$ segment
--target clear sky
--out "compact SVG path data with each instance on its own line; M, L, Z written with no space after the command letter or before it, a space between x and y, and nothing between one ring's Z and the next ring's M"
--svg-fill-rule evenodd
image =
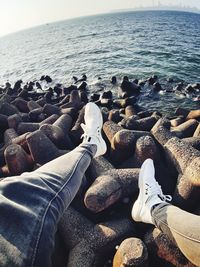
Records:
M23 29L42 24L49 22L57 21L79 16L108 12L115 9L121 9L132 8L142 6L151 6L159 1L157 0L0 0L0 36ZM192 7L196 7L200 9L200 0L160 0L161 4L184 5Z

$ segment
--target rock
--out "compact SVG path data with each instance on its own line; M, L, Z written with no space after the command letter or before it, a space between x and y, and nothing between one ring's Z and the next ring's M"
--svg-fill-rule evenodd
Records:
M113 137L111 145L110 158L113 163L117 165L121 163L125 160L129 158L130 156L134 154L136 139L136 138L133 132L124 129L117 132Z
M103 125L103 130L110 143L112 143L112 140L114 136L118 131L123 130L123 128L115 123L111 121L106 121Z
M97 177L101 175L108 170L110 170L114 169L114 167L105 157L101 156L100 156L96 158L93 158L90 165L88 170L87 171L89 174L90 179L91 179L93 183L94 181Z
M102 106L102 107L106 107L110 109L112 105L113 101L110 99L106 99L105 98L101 99L98 103L97 101L96 104Z
M157 120L154 116L150 116L152 117L147 117L142 119L136 120L130 120L128 121L130 122L126 123L126 127L131 130L148 131L150 131L155 124L156 124Z
M186 86L185 91L188 93L194 93L195 91L195 90L192 86L191 84L190 84Z
M46 75L44 78L44 81L45 79L47 83L51 83L52 82L52 78L50 76Z
M154 139L150 136L143 136L136 140L135 152L134 155L127 160L123 162L120 166L122 168L127 168L128 166L134 168L140 168L142 164L146 159L150 158L155 161L159 161L157 160L160 159L160 154L155 142L154 143Z
M1 103L0 101L0 114L2 114L8 116L15 114L18 114L19 112L19 110L13 105L9 104L5 102Z
M21 87L21 85L23 81L22 80L18 80L15 84L13 89L15 92L19 90Z
M166 143L164 147L166 154L172 165L172 166L176 166L175 167L179 173L179 174L183 174L185 170L190 164L193 160L194 159L200 156L200 152L189 145L185 142L176 137L175 137L173 138L172 138Z
M62 88L59 87L61 86L55 86L54 89L53 89L57 96L58 98L62 93Z
M18 91L18 93L17 97L20 98L21 98L28 101L29 99L29 93L27 89L27 88L22 89L24 90Z
M112 91L108 90L110 91L104 91L101 96L101 99L112 99Z
M154 76L151 76L148 80L149 85L153 85L157 80L158 79L157 75L152 75Z
M117 82L117 80L116 76L114 76L111 78L111 82L114 86Z
M8 128L10 129L5 130L4 135L4 143L7 144L11 144L13 139L17 137L18 135L16 131L12 128Z
M188 115L190 111L184 108L179 107L179 108L176 109L175 114L177 115L181 115L185 117L185 119Z
M40 122L44 120L45 120L46 116L43 112L43 108L41 106L40 108L34 109L31 111L30 111L28 115L29 115L30 121L35 122Z
M137 84L133 82L132 81L131 83L126 75L123 79L123 80L120 87L121 87L122 92L124 92L128 94L128 96L138 95L140 92L140 86Z
M196 129L193 136L196 137L200 136L200 124L199 124Z
M138 181L139 169L112 169L112 172L108 171L102 175L98 177L87 191L85 195L84 201L87 208L93 212L96 213L106 209L118 201L123 197L137 194L138 190Z
M9 116L7 120L8 122L9 128L13 128L13 129L17 130L19 123L23 122L22 121L22 119L20 115L19 114L16 114Z
M113 263L113 267L120 267L124 266L129 267L147 267L149 266L148 261L148 252L146 247L142 240L141 240L137 238L128 238L123 241L120 245L114 257Z
M23 134L27 132L31 132L35 131L39 129L41 125L46 124L52 124L57 120L59 116L55 114L52 115L46 119L39 123L23 122L21 122L18 124L17 131L18 134Z
M41 98L39 98L36 102L42 107L47 103L45 98L43 97Z
M31 111L35 109L41 108L41 107L36 101L30 100L32 101L28 101L27 104L29 111Z
M110 110L108 118L108 120L110 120L116 123L118 123L121 119L120 113L118 109L114 109Z
M184 138L193 136L194 133L199 123L195 119L191 119L183 123L176 127L171 128L171 132L174 133L175 133L175 135L181 138Z
M60 115L60 108L54 105L50 104L45 104L43 108L43 111L42 112L48 116L50 116L54 114Z
M183 123L184 121L184 117L182 116L180 116L176 118L171 120L170 121L172 127L176 127Z
M184 175L179 175L175 192L173 197L173 201L174 205L178 206L187 211L191 212L196 209L195 208L199 207L198 200L199 200L200 188L200 156L195 158L191 161L191 162L186 168L183 174Z
M8 168L9 172L9 175L19 175L26 171L30 171L33 164L32 160L29 155L25 152L21 146L16 144L11 144L13 145L10 145L6 148L4 153L6 164Z
M137 115L136 108L135 110L134 106L130 105L126 107L125 110L125 114L127 118L128 118L134 115Z
M92 97L90 97L93 102L98 101L100 98L100 94L95 93L90 96Z
M13 101L11 103L15 106L16 106L19 111L22 112L27 113L29 112L28 103L27 101L22 98L18 97Z
M79 87L78 85L78 90L83 91L85 91L87 88L87 84L84 80L80 85Z
M157 92L158 92L162 90L163 90L162 87L159 82L155 82L153 85L153 90Z
M198 150L200 150L200 136L195 137L184 138L181 140L187 143L187 144L193 147Z
M62 151L58 149L42 131L38 130L31 133L26 137L26 138L29 149L32 157L35 163L44 164L68 152L69 151L62 150Z
M116 246L118 242L120 242L129 235L134 232L134 224L126 219L115 220L108 222L100 223L95 225L87 219L82 215L73 209L69 207L65 212L59 223L59 230L64 241L66 245L66 248L70 248L70 251L67 265L71 267L82 267L103 266L105 262L106 258Z
M188 261L176 245L164 234L158 229L156 228L152 228L145 236L144 241L148 249L150 262L151 266L160 267L168 267L172 266L187 267L195 267L193 264Z
M195 119L199 119L200 117L200 109L198 110L193 110L189 112L186 118L186 120Z
M8 124L8 117L6 115L0 114L0 131L4 131L5 130L9 127Z
M81 100L79 93L79 91L77 90L72 90L70 94L69 101L69 102L61 106L61 108L75 108L76 110L80 110L84 105L84 104Z
M83 130L81 126L81 123L84 123L84 117L85 111L85 107L83 107L79 112L79 114L74 126L73 127L70 132L70 136L73 142L78 145L81 141L81 137L83 133Z
M158 143L162 146L164 146L167 142L167 141L176 136L175 133L171 133L169 129L171 124L170 121L162 118L157 121L157 122L151 130L151 132L154 137Z
M182 208L190 211L193 210L197 202L198 197L200 192L200 152L185 142L177 138L172 138L164 146L167 158L171 164L170 166L171 168L175 167L179 174L176 189L174 194L173 199L174 204Z
M88 100L87 93L83 91L80 92L80 96L81 102L83 102L85 104L89 103L88 102Z
M74 146L69 136L69 132L72 125L72 118L68 115L66 114L61 116L52 124L54 125L46 124L41 125L39 129L43 132L44 132L47 137L60 149L67 149L71 150L75 147Z
M133 96L129 97L124 98L126 99L115 99L113 102L113 104L117 106L117 107L124 108L129 105L134 105L137 101L137 99Z

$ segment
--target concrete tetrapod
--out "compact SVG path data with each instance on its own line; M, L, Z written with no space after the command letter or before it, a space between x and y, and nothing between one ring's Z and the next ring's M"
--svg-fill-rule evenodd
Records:
M70 137L71 137L73 142L78 145L81 141L81 137L83 133L83 130L81 126L81 123L84 123L84 117L85 111L85 107L83 107L79 112L78 118L77 119L73 127L70 132Z
M105 134L110 142L111 149L110 150L110 158L111 162L117 165L122 164L122 161L123 162L129 158L134 155L136 140L141 137L144 136L148 136L152 135L149 132L145 131L137 131L124 129L120 126L110 121L108 121L104 123L103 128Z
M178 116L177 118L170 120L171 125L172 127L176 127L183 123L184 121L184 117L182 116Z
M87 191L85 195L84 201L87 208L92 212L97 213L104 210L112 205L118 201L125 196L135 195L138 191L138 183L139 169L114 169L111 171L107 171L102 175L96 178L94 182Z
M199 136L200 138L200 122L196 129L193 136L196 137L198 137Z
M174 165L177 170L179 174L176 189L174 194L173 201L176 205L190 211L192 211L198 203L197 200L199 199L200 187L200 152L185 142L177 138L173 138L167 142L164 148L165 148L166 154L168 158L172 165Z
M105 158L106 157L100 156L96 158L93 158L89 167L87 171L90 178L93 183L94 181L98 176L103 175L103 173L109 170L112 171L113 168L114 170L114 166Z
M199 124L197 120L193 119L191 119L181 124L176 127L174 127L170 130L174 133L179 137L182 138L191 137L194 133L198 125Z
M0 114L6 115L8 116L19 113L19 111L15 106L10 104L6 102L1 103L0 101Z
M0 114L0 131L3 131L7 129L8 127L8 119L7 115Z
M120 267L124 266L129 267L147 267L149 266L148 261L148 252L146 246L143 242L143 241L137 238L128 238L123 241L120 245L114 257L113 263L113 267Z
M59 150L43 132L39 130L29 134L26 138L29 149L32 157L35 163L44 164L64 154L69 152L70 151L63 150Z
M157 161L159 157L159 151L156 144L154 140L151 136L143 136L136 140L135 151L133 156L125 161L119 166L122 168L127 168L129 165L129 168L140 168L142 164L147 158L151 158L152 160Z
M21 116L19 114L15 114L8 117L8 122L9 128L14 128L17 132L17 130L19 123L21 123L23 121Z
M186 257L185 257L177 246L164 234L157 228L153 228L150 230L145 234L144 241L148 249L149 255L150 265L156 267L169 267L173 266L182 267L195 267L192 263L188 261Z
M27 113L29 112L28 103L27 101L22 98L17 97L14 101L11 102L11 104L15 105L18 109L20 112Z
M33 162L30 156L25 152L21 146L16 144L11 144L13 145L10 145L6 148L4 153L6 164L8 168L9 172L9 175L19 175L26 171L30 171L33 166Z
M17 144L21 146L22 146L23 149L28 152L26 140L26 136L30 133L26 133L22 135L18 136L14 129L10 128L12 129L7 129L4 134L4 145L0 150L0 165L1 167L4 163L5 164L4 152L7 147L12 144Z
M26 122L22 122L18 124L17 131L18 134L23 134L27 132L33 132L39 129L41 125L46 124L52 124L60 117L56 114L54 114L52 115L46 119L39 123Z
M133 116L124 120L124 124L123 125L126 129L133 130L146 131L150 131L157 121L157 118L153 116L149 117L141 118L143 119L138 119L134 116Z
M183 138L182 140L191 146L198 150L200 150L200 136L196 136L198 137L193 137Z
M157 122L151 130L151 133L159 144L162 146L165 145L166 142L172 138L176 136L175 133L171 133L170 130L170 126L171 124L169 120L162 118L157 121Z
M27 104L29 111L31 111L35 109L41 108L41 106L35 101L31 100L27 102Z
M59 230L67 248L71 249L70 250L68 261L68 266L73 267L98 267L102 266L105 262L105 256L109 257L112 252L117 244L135 232L134 225L130 220L126 219L120 219L102 223L96 225L91 222L78 212L70 207L65 211L59 223ZM101 256L103 252L104 257Z
M191 110L188 114L186 118L186 120L193 119L199 119L200 117L200 109L196 110Z
M114 109L110 110L108 117L109 122L110 121L114 121L113 122L117 123L121 121L121 118L120 113L118 109Z
M60 149L68 149L72 150L74 147L73 143L72 142L69 137L69 131L72 125L72 118L67 114L63 114L65 115L61 115L53 124L54 125L46 124L41 125L39 129L46 134L47 137Z

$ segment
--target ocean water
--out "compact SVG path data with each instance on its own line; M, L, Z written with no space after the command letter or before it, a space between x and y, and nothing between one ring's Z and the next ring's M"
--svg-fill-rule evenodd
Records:
M23 31L0 38L0 84L10 81L12 83L19 79L26 81L37 80L44 74L49 75L53 78L55 82L61 82L66 85L70 84L72 75L81 76L84 72L88 77L89 90L92 92L102 90L118 90L111 87L109 80L111 76L116 75L119 81L125 74L132 78L144 79L154 74L158 75L163 86L169 88L175 86L166 82L167 78L174 78L175 81L183 80L187 83L193 83L200 82L200 15L191 13L166 11L149 11L145 12L117 13L78 18L45 25ZM166 110L174 108L178 105L194 108L200 104L192 101L192 97L177 96L174 94L166 94L154 96L145 95L139 100L145 107L154 107ZM99 75L102 79L102 85L96 82Z

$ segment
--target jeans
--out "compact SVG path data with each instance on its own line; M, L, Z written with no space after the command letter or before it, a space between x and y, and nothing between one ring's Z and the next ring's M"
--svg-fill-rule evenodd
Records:
M81 184L83 176L98 148L94 145L82 144L72 151L46 164L34 171L17 176L6 178L0 182L0 266L3 267L47 267L51 266L51 256L54 246L54 236L57 229L57 224L65 209L68 207L75 196Z
M152 213L152 217L155 225L173 241L179 248L182 252L191 262L197 266L200 266L200 216L195 215L182 210L180 208L173 206L169 204L160 204L153 209Z

